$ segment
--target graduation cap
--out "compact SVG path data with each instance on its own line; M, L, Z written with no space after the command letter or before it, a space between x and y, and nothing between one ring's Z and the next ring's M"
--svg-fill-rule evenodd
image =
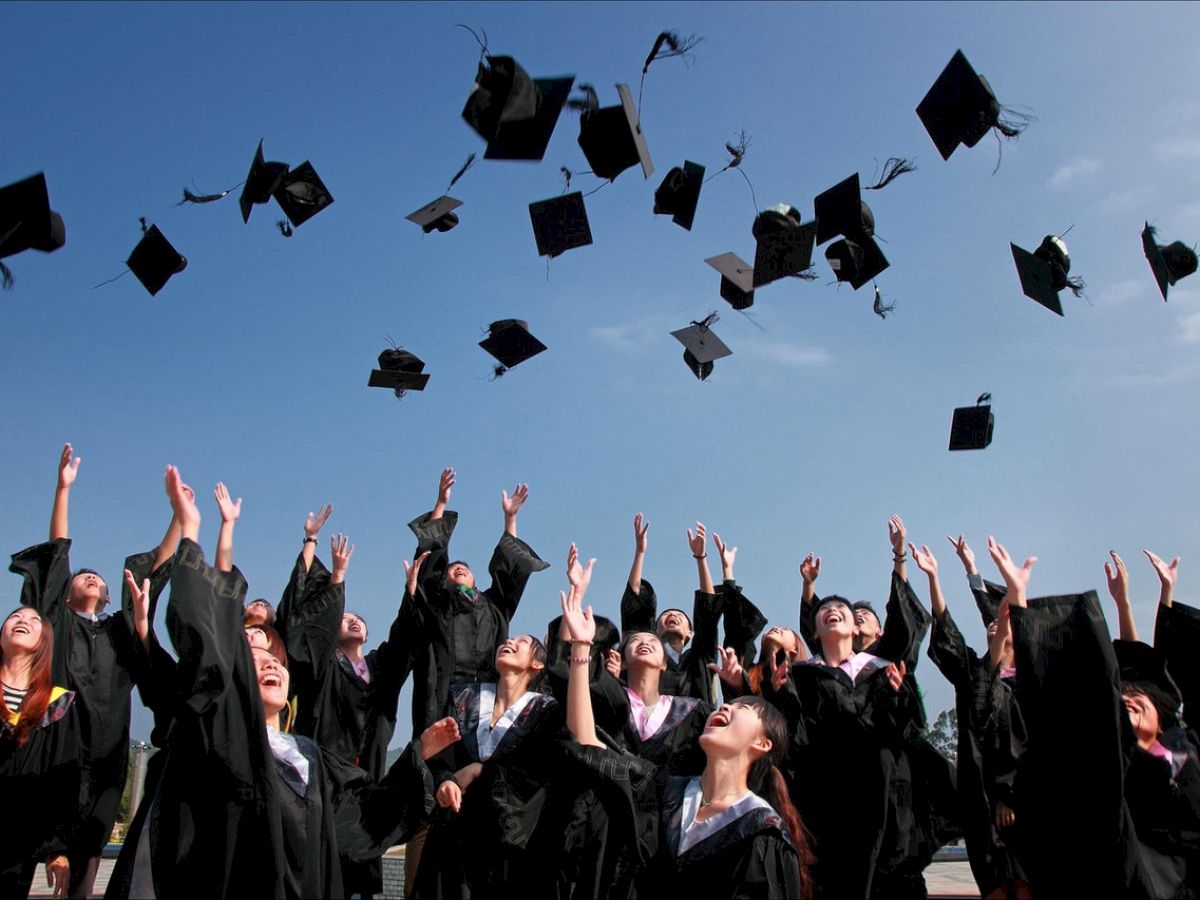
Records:
M553 258L570 249L592 244L592 237L582 193L577 191L567 194L529 204L530 216L539 255Z
M1144 254L1149 263L1161 294L1166 303L1168 294L1168 286L1172 286L1180 279L1197 272L1197 254L1193 249L1188 247L1181 241L1176 241L1169 245L1161 246L1155 242L1155 229L1147 222L1141 235Z
M818 223L801 224L799 211L787 204L780 204L757 214L752 227L752 233L756 241L756 251L753 269L753 286L757 288L787 276L798 275L810 268Z
M1008 138L1017 137L1025 125L1002 117L1002 109L986 79L975 72L960 49L955 54L916 108L917 114L944 160L948 160L960 143L972 149L993 127Z
M857 172L814 198L814 210L816 221L816 244L820 245L839 235L851 236L858 235L872 236L874 232L874 218L869 206L862 199L859 177Z
M429 381L430 375L423 372L425 363L409 351L393 346L381 352L378 358L379 368L372 370L367 386L392 389L399 400L407 390L423 390Z
M271 198L288 172L289 166L285 163L265 160L263 149L263 141L261 138L239 199L239 203L244 223L248 223L252 205L268 203Z
M417 210L404 218L422 227L423 231L427 234L433 231L447 232L459 224L459 219L452 211L462 206L462 202L446 194L431 203Z
M1062 317L1063 313L1058 292L1067 287L1078 297L1084 289L1083 280L1069 277L1070 259L1065 244L1059 236L1047 235L1034 253L1030 253L1014 244L1010 244L1011 250L1024 294Z
M703 381L712 373L714 360L732 355L732 351L723 343L711 329L710 325L718 319L714 312L698 323L694 321L687 327L670 333L685 347L683 358L688 367L699 380Z
M645 178L649 178L654 170L628 84L616 84L621 105L609 107L596 106L585 109L581 116L578 142L594 174L601 178L612 180L625 170L640 163Z
M655 192L653 213L671 215L674 223L690 231L692 226L705 173L704 166L685 160L683 167L673 167Z
M508 56L485 55L478 67L475 85L462 111L462 117L482 139L492 142L503 123L530 120L536 115L538 108L538 90L533 80L513 58Z
M735 254L730 252L706 259L705 262L721 273L720 294L737 312L746 309L754 304L754 269Z
M66 235L65 224L60 214L51 210L44 173L39 173L0 189L0 259L31 249L49 253L65 245ZM0 264L0 278L6 288L12 285L12 277L6 267Z
M826 248L825 255L838 282L849 282L855 291L888 268L890 264L873 238L868 236L857 236L838 240Z
M333 203L334 199L317 174L310 162L306 161L282 177L278 183L273 195L294 227L298 227Z
M952 451L963 450L984 449L991 443L994 426L994 420L990 404L991 396L989 392L980 395L975 406L954 409L948 450Z
M489 327L489 336L478 345L500 362L495 371L497 378L513 367L546 350L546 346L529 332L525 320L505 319L493 322Z
M156 226L152 225L147 229L127 260L128 267L152 296L156 295L173 275L184 270L188 264L186 258L179 253Z
M563 107L574 83L574 75L535 79L533 83L536 91L536 109L531 117L510 119L501 122L494 135L489 141L484 154L485 159L540 161L544 156Z

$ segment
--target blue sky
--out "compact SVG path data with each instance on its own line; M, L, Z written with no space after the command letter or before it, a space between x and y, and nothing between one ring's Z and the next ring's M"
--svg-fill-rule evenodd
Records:
M411 518L432 506L441 467L457 468L455 553L483 567L501 527L500 490L531 484L520 532L554 567L532 580L514 627L540 634L556 609L568 542L599 558L591 600L613 615L632 552L631 519L640 510L653 522L646 572L666 603L688 603L695 577L683 530L699 518L740 548L737 576L774 623L794 623L800 558L811 549L824 557L818 590L883 601L890 570L887 516L900 512L915 539L936 549L952 607L975 643L983 637L945 534L964 532L981 555L992 532L1017 556L1038 555L1034 593L1103 589L1102 562L1113 547L1131 564L1137 620L1149 638L1158 583L1139 550L1184 556L1180 599L1195 599L1188 578L1196 544L1200 276L1179 283L1164 305L1141 253L1139 230L1149 218L1163 241L1200 241L1199 6L1180 4L14 4L0 4L0 81L7 85L0 185L45 170L53 204L68 224L66 248L7 259L18 283L2 297L0 543L13 551L45 537L58 450L69 438L85 461L72 501L74 558L116 580L123 556L155 544L170 517L160 483L164 464L176 463L205 500L204 544L211 554L219 517L209 493L218 479L244 500L235 556L256 594L278 597L299 547L305 513L330 500L337 508L325 532L347 531L356 545L348 596L381 638L399 602ZM451 192L464 202L457 230L425 236L403 216L435 197L480 140L458 116L474 79L478 48L457 22L486 30L492 53L514 56L533 76L574 74L612 105L617 81L636 87L645 55L662 28L704 37L691 62L659 61L647 77L641 118L656 171L648 181L632 169L586 201L595 243L546 263L536 255L526 204L561 193L560 165L585 170L575 115L564 111L542 165L480 161ZM870 198L890 265L878 285L899 307L884 322L871 313L871 290L837 289L819 252L817 282L784 281L758 291L751 323L718 298L718 276L702 260L730 250L752 261L754 205L734 172L705 184L691 233L652 213L654 188L685 157L719 170L725 142L743 129L752 139L744 165L761 206L787 201L811 218L811 197L856 171L868 179L887 156L915 157L919 169ZM998 158L993 138L941 161L913 109L958 47L1006 103L1037 118ZM173 207L183 186L207 193L238 184L261 137L269 159L313 163L336 201L285 241L274 228L277 208L258 207L244 226L234 197L205 207ZM1021 296L1007 243L1028 247L1068 228L1073 273L1086 278L1088 301L1064 295L1062 320ZM140 235L138 216L154 221L190 262L154 299L131 277L91 289L119 272ZM475 345L492 319L523 318L551 349L492 383L488 356ZM365 383L388 334L426 361L430 387L399 402ZM734 351L703 384L687 373L670 332L716 309L718 334ZM951 411L986 390L994 394L995 442L981 453L946 452ZM918 670L931 716L953 700L928 660Z

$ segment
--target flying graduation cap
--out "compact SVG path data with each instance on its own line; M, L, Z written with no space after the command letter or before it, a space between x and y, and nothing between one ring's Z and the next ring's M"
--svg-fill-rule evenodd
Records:
M683 167L673 167L655 192L653 213L657 215L671 215L674 223L689 231L692 227L705 174L705 167L685 159Z
M990 407L991 393L983 393L979 397L975 406L956 408L953 414L948 450L952 451L984 449L991 443L994 426L994 418Z
M410 352L394 345L379 353L378 362L380 368L372 370L368 383L368 387L379 387L393 390L397 399L401 399L408 390L424 390L431 376L423 371L425 363Z
M568 101L571 107L582 111L578 142L594 174L600 178L612 180L627 169L640 164L645 178L649 177L655 172L642 131L638 112L627 84L616 84L620 105L601 108L594 89L589 85L579 86L585 93L585 99Z
M718 320L717 313L712 313L699 322L694 321L687 327L670 333L685 347L683 358L685 363L698 380L703 381L713 372L714 360L732 355L732 352L711 329L711 324Z
M800 212L790 205L780 204L763 211L757 215L752 226L752 234L756 241L756 251L753 269L753 286L757 288L788 276L803 276L811 266L811 260L817 229L817 222L802 224Z
M528 331L527 322L516 319L505 319L493 322L489 327L489 335L478 344L498 361L498 365L494 367L494 377L500 377L513 367L546 350L546 346Z
M289 169L288 163L273 161L266 161L263 150L263 139L259 143L239 199L239 203L244 223L248 223L252 205L268 203Z
M152 296L156 295L166 284L173 275L183 271L187 266L187 259L178 252L156 225L152 225L147 228L143 219L143 236L126 261L128 268Z
M720 295L726 301L737 311L743 311L754 304L754 269L735 254L730 252L704 260L721 274Z
M1028 124L1015 114L1003 109L985 78L974 70L960 49L955 54L916 108L917 114L944 160L948 160L960 143L971 149L992 129L1008 138L1016 138Z
M442 233L447 232L459 224L459 218L453 211L462 206L462 201L445 194L404 218L422 227L424 233L428 234L435 230ZM472 152L453 177L446 190L449 191L473 165L476 159L476 154Z
M1155 240L1156 230L1147 222L1141 235L1144 254L1151 268L1161 294L1166 303L1168 295L1168 286L1172 286L1180 279L1197 272L1197 255L1194 249L1188 247L1180 240L1164 246L1158 245Z
M51 210L44 173L39 173L0 189L0 259L15 255L29 249L50 253L65 245L66 237L65 223L60 214ZM13 277L8 268L0 261L0 281L5 289L12 287Z
M539 256L553 258L568 250L592 244L592 237L582 193L578 191L529 204L529 211Z
M839 282L848 282L856 290L886 269L890 265L873 238L875 225L873 213L862 197L859 177L856 173L814 198L814 209L816 220L815 242L819 245L841 235L842 239L826 248L825 255Z
M1069 277L1070 257L1061 236L1047 235L1033 254L1014 244L1009 244L1018 273L1023 294L1060 316L1064 316L1058 293L1065 288L1069 289L1077 296L1082 295L1085 285L1082 279Z
M283 176L273 194L292 226L299 227L334 202L334 198L319 177L310 162L306 161Z

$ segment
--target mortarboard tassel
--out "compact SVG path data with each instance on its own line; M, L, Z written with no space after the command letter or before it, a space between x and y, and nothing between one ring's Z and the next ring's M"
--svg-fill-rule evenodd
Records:
M719 314L714 310L703 319L699 321L694 320L690 323L702 331L708 331L712 325L719 321Z
M685 57L703 39L694 35L682 39L678 33L671 31L664 31L658 35L652 48L644 63L640 82L637 108L639 117L642 103L642 93L646 75L651 64L657 60L675 57Z
M488 55L487 38L485 30L481 27L480 31L483 35L482 40L479 36L473 29L466 25L457 22L456 26L469 32L475 39L480 47L481 53L481 65Z
M882 319L886 319L888 313L893 311L898 305L894 302L884 304L881 293L877 285L875 285L873 308L874 313Z
M219 193L200 195L195 194L187 188L183 188L183 199L174 206L180 206L187 203L196 204L202 204L214 202L222 199L230 194L234 190L242 185L240 184L232 188Z
M0 288L7 290L11 290L15 281L14 277L6 265L0 260Z
M289 238L293 236L293 230L291 225L285 220L277 220L276 225L280 232L285 238Z
M1084 296L1084 293L1086 285L1083 279L1079 277L1067 277L1065 281L1065 286L1072 292L1074 296L1079 297Z
M722 169L705 179L703 183L706 184L714 178L731 169L737 169L745 181L751 194L753 204L757 215L759 211L755 192L752 183L744 171L740 168L750 144L750 139L744 130L740 130L735 142L725 142L725 149L730 155L731 159Z
M816 280L820 277L811 263L807 268L799 272L792 273L787 277L792 277L811 282Z
M874 185L868 186L864 190L880 190L902 175L917 170L913 162L906 159L891 156L884 164L882 175Z
M450 181L447 191L470 169L476 160L476 155L473 151L468 157L462 167L456 173Z
M566 103L568 108L582 113L594 112L600 108L600 102L596 91L593 85L586 83L581 83L577 88L584 93L584 98L569 98Z
M497 363L493 366L492 375L489 380L494 382L496 380L504 376L504 375L509 369L501 363Z

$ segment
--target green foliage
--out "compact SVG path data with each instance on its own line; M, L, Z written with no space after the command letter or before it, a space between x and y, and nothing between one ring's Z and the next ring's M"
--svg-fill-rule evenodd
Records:
M932 727L928 729L927 736L931 744L951 761L956 763L958 729L957 724L957 716L955 708L950 708L939 713Z

